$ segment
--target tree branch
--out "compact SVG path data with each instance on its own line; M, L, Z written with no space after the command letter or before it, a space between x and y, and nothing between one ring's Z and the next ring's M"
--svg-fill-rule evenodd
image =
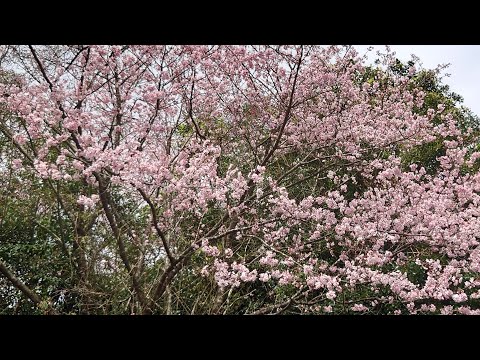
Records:
M99 186L99 195L102 206L115 238L117 242L120 257L132 281L132 285L139 298L140 303L143 305L147 304L144 293L141 287L137 277L134 270L131 265L126 252L125 245L122 238L121 239L121 234L114 216L110 207L110 200L105 186L102 178L98 174L94 173L94 175L98 182Z
M165 236L158 224L158 218L156 209L154 205L146 193L141 189L137 188L144 200L146 201L150 208L152 217L152 224L153 224L156 231L162 242L164 248L166 252L168 258L171 264L174 264L176 261L170 250Z
M0 272L11 282L13 286L19 290L28 298L35 304L38 306L42 303L42 299L32 290L12 273L0 259ZM52 315L56 315L59 313L54 309L53 309L49 303L48 309L48 313Z
M282 136L283 136L284 130L290 118L291 112L293 105L293 100L296 88L298 76L300 68L302 62L303 50L302 46L302 51L297 62L296 70L293 82L288 105L286 111L284 118L277 137L274 144L270 150L265 156L260 166L265 166L265 165L278 147Z

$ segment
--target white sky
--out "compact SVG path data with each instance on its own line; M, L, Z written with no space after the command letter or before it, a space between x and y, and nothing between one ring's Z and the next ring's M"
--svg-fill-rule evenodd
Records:
M396 56L403 61L407 61L411 59L411 53L420 58L424 68L434 68L439 64L451 63L445 72L451 74L450 77L444 77L444 82L450 86L450 90L456 92L464 98L463 105L468 106L475 114L480 115L480 45L390 45L391 49L396 52ZM370 45L359 45L355 47L362 56ZM377 50L384 50L384 46L376 45L373 54L369 57L373 59Z

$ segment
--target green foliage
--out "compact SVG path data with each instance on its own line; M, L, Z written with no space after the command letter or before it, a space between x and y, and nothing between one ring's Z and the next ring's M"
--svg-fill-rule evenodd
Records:
M26 283L26 285L33 289L42 297L51 299L59 308L66 312L74 310L76 300L74 294L69 294L65 291L72 288L73 274L73 269L68 257L65 253L69 251L67 247L70 231L63 231L64 239L57 239L51 234L61 234L59 227L61 223L58 219L47 216L39 216L38 210L38 204L32 203L22 204L18 202L10 204L2 214L0 225L0 258L8 264L12 265L16 276ZM42 312L29 301L25 298L3 278L0 279L0 313L7 314L19 313L26 314L37 314Z
M446 150L443 144L443 139L439 138L429 143L425 143L404 151L401 154L402 164L405 171L410 164L417 164L421 167L424 167L427 173L432 175L438 170L439 164L437 157L445 155Z

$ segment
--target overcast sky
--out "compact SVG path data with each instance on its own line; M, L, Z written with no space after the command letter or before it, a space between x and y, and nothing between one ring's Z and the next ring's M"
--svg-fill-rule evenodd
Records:
M439 64L451 63L446 73L452 74L448 77L444 78L444 82L449 85L451 90L461 95L464 99L464 104L472 110L476 114L480 116L480 45L392 45L391 49L396 52L398 58L404 61L410 60L412 53L420 58L424 68L434 68ZM360 54L364 54L369 45L363 46L355 46ZM375 46L374 54L378 50L383 50L385 46Z

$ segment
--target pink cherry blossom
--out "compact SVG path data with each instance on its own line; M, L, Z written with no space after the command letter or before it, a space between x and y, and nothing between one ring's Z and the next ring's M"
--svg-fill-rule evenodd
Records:
M82 239L93 247L105 246L97 255L87 253L86 262L101 255L116 265L118 272L126 277L124 293L134 293L135 303L146 313L154 311L173 288L189 277L207 283L221 308L252 292L263 311L338 312L342 296L367 292L375 299L364 301L354 297L341 311L365 312L387 302L392 313L477 314L480 310L472 299L480 298L480 240L480 175L476 169L480 153L474 149L479 131L466 131L445 103L420 112L428 95L415 82L415 68L409 68L407 77L388 68L396 60L391 53L383 54L378 72L370 81L359 81L368 69L354 49L337 46L205 46L102 46L81 47L17 47L14 73L20 80L0 86L0 105L12 115L0 130L12 145L11 169L25 172L47 189L44 201L55 199L72 228L87 233ZM408 157L424 148L441 147L434 159L435 169ZM92 272L107 274L98 264L91 265ZM272 301L284 306L264 306L262 301ZM266 295L272 286L276 295Z

